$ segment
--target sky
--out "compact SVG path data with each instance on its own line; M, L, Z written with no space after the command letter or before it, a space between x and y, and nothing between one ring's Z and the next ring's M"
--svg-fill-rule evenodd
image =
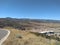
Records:
M0 18L10 17L15 18L25 18L38 19L49 19L60 20L60 0L0 0Z

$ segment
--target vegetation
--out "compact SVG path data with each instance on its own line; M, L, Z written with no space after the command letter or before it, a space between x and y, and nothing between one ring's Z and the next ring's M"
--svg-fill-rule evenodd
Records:
M23 30L13 29L13 28L9 28L9 27L8 28L4 28L4 29L10 30L11 32L10 36L8 37L8 39L3 43L3 45L56 45L56 43L58 44L56 41L56 40L50 39L50 40L41 36L37 36L36 34L33 34L29 31L28 30L22 31ZM21 36L22 38L18 38L16 37L18 35L18 37L20 37ZM59 44L60 44L60 43Z
M60 28L60 21L52 20L44 20L40 19L42 20L38 19L21 19L11 18L7 17L9 18L0 18L0 28L6 29L11 31L11 32L8 38L3 44L4 45L60 45L60 39L56 37L54 39L54 36L50 37L52 38L45 36L47 35L41 35L37 33L32 33L29 31L34 30L39 31L40 30L44 30L50 28L56 28L54 29L59 28ZM53 30L56 31L58 30ZM60 32L60 29L59 30Z
M42 27L44 28L48 27L47 28L49 27L50 28L55 28L60 27L59 23L60 25L60 21L52 20L45 20L39 19L41 20L37 19L19 19L7 17L8 18L0 18L0 28L7 27L12 27L17 29L26 30L31 30L32 28L36 28L34 29L38 28L37 29Z

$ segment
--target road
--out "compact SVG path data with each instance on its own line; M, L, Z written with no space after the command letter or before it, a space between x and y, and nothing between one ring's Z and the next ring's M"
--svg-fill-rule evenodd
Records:
M10 33L10 31L6 30L4 30L0 29L0 45L2 45L2 43L6 40Z
M7 35L8 32L4 30L0 30L0 40Z

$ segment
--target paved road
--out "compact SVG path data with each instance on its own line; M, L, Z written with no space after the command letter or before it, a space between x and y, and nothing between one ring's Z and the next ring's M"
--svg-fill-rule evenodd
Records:
M0 40L7 35L8 31L2 30L0 30Z
M2 43L6 40L10 33L10 31L6 30L4 30L0 29L0 45L2 45Z

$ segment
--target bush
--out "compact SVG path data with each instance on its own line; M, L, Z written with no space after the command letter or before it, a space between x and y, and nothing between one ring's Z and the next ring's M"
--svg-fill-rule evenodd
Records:
M17 33L16 38L22 38L22 35L18 34Z

